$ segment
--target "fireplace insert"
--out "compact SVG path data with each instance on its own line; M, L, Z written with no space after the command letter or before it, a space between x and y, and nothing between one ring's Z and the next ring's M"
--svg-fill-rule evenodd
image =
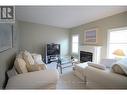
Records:
M91 61L92 63L93 53L84 51L80 51L80 61L81 63L89 61Z

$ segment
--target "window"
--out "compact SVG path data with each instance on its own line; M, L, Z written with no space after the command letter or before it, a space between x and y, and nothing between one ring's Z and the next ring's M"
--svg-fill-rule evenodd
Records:
M78 35L73 35L72 38L72 53L78 54L78 49L79 37Z
M120 30L116 29L118 30L113 30L109 31L109 35L107 36L109 36L108 45L108 58L112 58L116 57L112 54L115 50L120 49L122 49L124 52L126 56L127 48L127 28L122 28L124 29L118 29Z

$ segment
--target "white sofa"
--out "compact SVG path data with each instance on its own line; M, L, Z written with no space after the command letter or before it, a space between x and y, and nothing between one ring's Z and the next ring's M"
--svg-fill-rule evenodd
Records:
M108 88L113 89L122 89L122 88L126 89L127 87L127 76L124 76L119 74L113 73L107 70L103 70L99 69L89 66L87 67L86 67L84 71L85 71L85 75L86 79L85 82L86 80L86 84L89 88L89 82L91 82L93 84L97 84L97 88L104 89L105 88L106 89L110 89Z
M57 82L59 78L59 74L57 70L56 69L52 70L48 69L47 68L46 64L44 64L41 58L41 55L37 54L28 54L30 55L29 59L31 59L30 61L32 62L31 60L33 60L34 64L30 65L32 66L31 70L34 70L32 71L28 71L27 65L23 58L23 54L21 51L17 56L15 61L13 69L15 69L19 72L15 76L13 71L13 76L11 76L8 80L8 82L6 86L6 89L55 89L57 84ZM16 59L20 59L21 60L16 61L18 60ZM22 62L17 62L20 61ZM11 72L12 74L12 69Z
M86 87L91 88L108 89L110 88L115 89L127 88L127 76L122 75L111 72L109 69L104 70L100 69L90 66L87 65L87 61L86 63L82 63L76 64L75 65L73 70L75 75L85 82ZM106 65L106 61L110 63L108 64L110 64L115 61L113 59L112 62L110 58L108 61L108 59L106 60L104 59L105 62L104 62ZM109 68L109 65L108 66Z

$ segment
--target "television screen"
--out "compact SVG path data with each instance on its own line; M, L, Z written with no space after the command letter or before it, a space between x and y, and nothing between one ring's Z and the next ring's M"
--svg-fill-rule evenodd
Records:
M47 44L47 55L60 55L60 44Z

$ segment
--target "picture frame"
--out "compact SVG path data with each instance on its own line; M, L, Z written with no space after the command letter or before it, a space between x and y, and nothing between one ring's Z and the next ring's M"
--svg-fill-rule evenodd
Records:
M93 28L95 29L92 29L84 31L84 36L86 45L87 44L96 44L97 42L97 28Z
M3 24L0 24L0 30L1 28L0 33L0 52L6 51L7 50L11 48L13 48L13 26L10 24L8 24L4 23L5 24L1 23Z

